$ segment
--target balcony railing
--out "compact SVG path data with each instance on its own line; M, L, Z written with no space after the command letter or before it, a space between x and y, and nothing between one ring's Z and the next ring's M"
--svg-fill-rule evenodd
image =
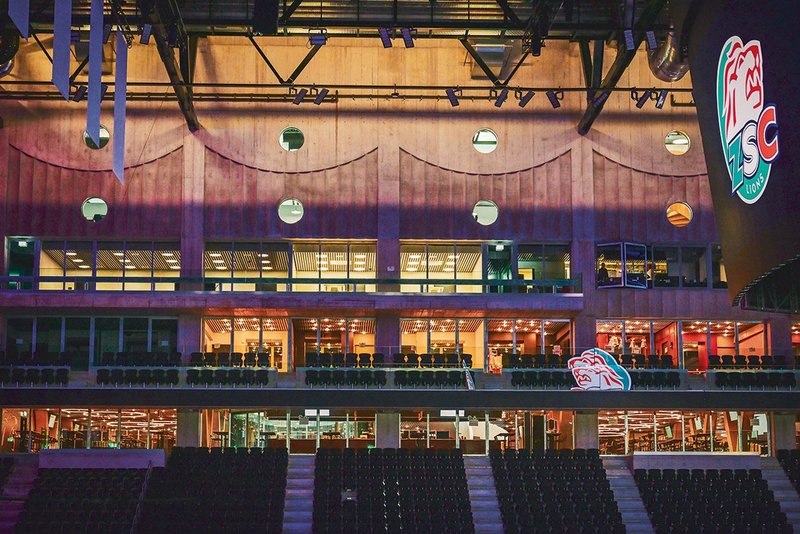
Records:
M228 292L238 293L325 292L384 294L455 294L464 295L484 293L519 294L582 294L582 281L581 276L565 279L518 280L460 279L415 279L383 278L379 279L351 278L300 278L190 277L50 276L1 276L0 285L3 290L20 291L64 291L107 292L111 291L144 292L164 291L173 292L205 292L209 293Z

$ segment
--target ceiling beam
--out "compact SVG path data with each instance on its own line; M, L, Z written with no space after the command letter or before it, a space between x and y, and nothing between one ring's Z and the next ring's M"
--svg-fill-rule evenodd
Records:
M595 96L588 106L576 129L580 135L586 135L590 130L594 122L600 114L609 95L635 57L637 50L645 38L645 31L651 28L666 3L666 0L650 0L643 10L634 29L634 50L627 50L623 42L618 41L616 58L603 80L601 85Z
M181 49L183 68L176 61L174 49L169 43L168 35L168 28L175 26L182 28L178 9L173 0L169 0L165 2L154 2L153 8L142 16L147 23L152 25L152 35L155 40L159 54L177 98L178 104L190 131L194 132L200 129L200 124L193 105L190 85L191 81L183 75L190 76L193 70L190 66L191 58L189 51L190 47L185 31L178 31L178 43Z

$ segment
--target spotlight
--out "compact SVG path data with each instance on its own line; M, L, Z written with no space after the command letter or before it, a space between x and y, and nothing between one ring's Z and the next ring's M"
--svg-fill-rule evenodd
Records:
M535 94L533 90L528 90L523 96L521 92L522 91L518 91L519 105L521 107L525 107L531 100Z
M561 106L560 101L563 97L563 91L557 91L549 90L546 94L548 99L550 102L553 109L557 109Z
M304 88L303 88L299 90L296 90L296 94L294 99L293 102L294 105L299 105L303 100L308 92L308 90Z
M646 32L646 34L647 46L649 50L653 50L657 48L658 45L656 37L654 31L651 30Z
M624 32L624 38L625 42L626 50L630 51L634 51L636 47L634 42L633 31L630 29L626 29Z
M394 99L398 99L400 98L400 94L397 89L396 85L394 89L394 90L390 95L390 97Z
M508 90L509 89L505 88L501 90L499 94L496 98L494 105L498 108L502 107L508 96Z
M390 28L380 28L378 31L380 38L384 48L392 48L392 39L394 35L394 30Z
M112 28L111 24L106 24L103 26L103 30L102 39L104 44L107 44L111 34Z
M608 97L610 93L607 91L603 91L599 96L592 101L592 106L596 108L597 108L603 105L608 98Z
M321 105L321 104L327 96L330 90L326 88L322 88L316 96L314 100L314 104L317 105Z
M447 97L450 102L452 107L455 107L459 105L459 101L457 95L461 93L461 89L447 88L445 92L446 92Z
M543 40L539 39L538 37L534 37L531 43L531 53L534 57L538 57L541 55L541 51L543 46Z
M401 28L401 34L406 48L414 48L414 38L415 30L408 28Z
M152 31L152 24L144 24L142 28L140 39L140 44L146 45L149 44L150 39Z
M665 103L668 94L668 90L664 89L659 92L655 105L656 109L662 109Z
M309 33L309 43L313 46L324 46L327 42L327 35L324 29L318 33Z
M636 107L641 110L645 104L652 94L652 90L646 90L639 95L637 90L633 90L631 93L631 98L636 101Z
M75 89L72 100L75 102L81 102L85 98L87 91L88 87L85 85L78 85Z

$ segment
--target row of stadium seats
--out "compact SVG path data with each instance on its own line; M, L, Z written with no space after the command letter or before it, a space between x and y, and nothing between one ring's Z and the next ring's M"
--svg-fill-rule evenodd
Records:
M10 352L0 351L0 366L68 366L79 357L76 353L68 352L52 352L38 351L34 353L30 351L14 352Z
M797 387L795 371L714 371L716 388L751 389L791 389Z
M409 353L405 354L399 353L394 353L392 359L392 366L399 368L443 368L472 367L473 356L468 353L459 354L457 353L438 353L434 354L428 353Z
M747 369L756 370L778 368L778 369L785 368L787 363L785 357L781 355L772 356L770 355L744 355L740 354L734 355L722 355L712 354L708 356L708 365L709 369Z
M570 371L556 370L521 370L511 372L511 385L520 388L565 388L576 387L576 383ZM632 388L679 388L681 384L681 376L680 371L629 370Z
M360 386L374 386L381 387L386 385L387 377L385 370L363 369L343 370L345 369L307 369L305 376L305 384L311 386L331 386L336 387L347 386L351 387Z
M178 385L179 381L178 369L157 369L115 368L101 368L97 370L96 379L97 384L102 386L111 385Z
M191 352L189 365L196 367L261 367L265 368L274 367L280 362L273 362L269 353L262 352L256 353L251 352L245 353L238 352L226 353L202 352Z
M328 353L306 352L306 366L316 368L327 368L332 367L337 368L341 367L354 368L376 368L385 366L385 358L383 353Z
M201 369L187 369L187 384L191 386L197 385L214 386L226 386L230 385L253 386L265 386L269 384L269 368L250 369L228 368L220 368L214 369L205 368Z
M129 366L181 366L181 353L177 352L164 352L126 351L124 352L103 352L98 363L99 366L111 367L118 366L126 367Z
M69 381L69 367L0 367L0 382L4 385L66 385Z
M800 449L796 449L790 450L782 449L777 451L777 458L796 490L800 491Z
M458 388L462 388L467 386L465 371L459 370L415 370L398 370L394 372L394 382L396 386L403 387L412 387L445 388L449 387ZM469 371L472 377L474 384L474 371Z

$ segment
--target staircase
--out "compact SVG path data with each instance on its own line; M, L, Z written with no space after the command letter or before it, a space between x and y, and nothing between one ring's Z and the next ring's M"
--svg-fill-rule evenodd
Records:
M627 457L605 457L602 461L623 522L628 533L654 533L653 527L627 462Z
M503 526L490 459L486 456L464 456L464 461L473 520L476 534L503 533Z
M312 530L314 487L315 465L315 455L289 455L283 526L283 533L311 534Z
M26 500L38 475L38 456L34 454L20 454L15 456L14 464L0 495L0 534L12 534L22 512Z
M767 481L769 489L773 492L775 500L779 502L781 510L785 513L788 522L793 528L794 532L800 533L800 499L797 492L777 459L773 457L762 457L761 462L762 477Z

